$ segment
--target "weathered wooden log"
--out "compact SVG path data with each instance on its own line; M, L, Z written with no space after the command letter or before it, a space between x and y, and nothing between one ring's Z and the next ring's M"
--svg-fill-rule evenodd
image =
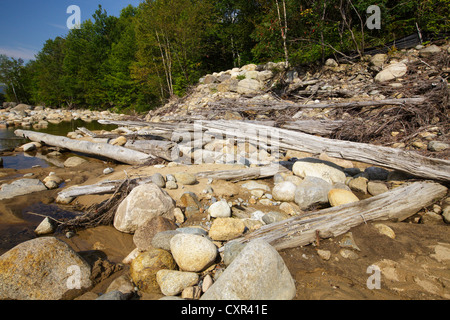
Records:
M264 226L245 237L233 240L239 242L244 243L254 239L264 239L278 250L307 245L313 243L318 235L322 238L336 237L363 223L376 220L402 221L445 196L447 192L447 188L437 183L423 181L399 187L393 190L368 199L336 207L320 210L306 215L298 216L279 222Z
M421 104L425 102L425 97L418 97L414 98L392 99L377 100L369 101L357 101L341 103L331 103L311 104L305 105L293 104L288 107L293 108L339 108L362 107L375 106L394 105L417 104ZM291 118L298 119L302 115L301 111L297 113Z
M338 120L334 121L328 120L298 120L296 121L291 121L281 125L281 128L302 132L310 134L316 134L322 136L327 136L332 134L336 130L342 126L346 121Z
M332 157L361 162L396 170L404 172L417 177L442 181L450 181L450 161L425 157L413 151L407 151L399 149L354 142L330 139L311 135L295 131L265 126L246 123L238 121L209 121L203 123L203 127L213 133L220 133L239 137L257 145L261 142L267 144L271 144L275 148L307 152L313 154L325 153Z
M223 180L235 182L241 181L248 180L258 179L271 177L280 172L287 172L288 169L278 164L275 163L271 166L258 167L233 170L212 171L208 172L201 172L196 174L196 177L200 179L203 178L211 178L217 180Z
M172 161L173 155L172 153L174 148L176 148L176 144L169 141L153 140L135 140L133 141L127 141L124 147L130 149L142 152L159 157L168 161Z
M134 165L138 165L145 164L155 158L155 156L122 147L112 145L103 143L95 143L87 141L81 141L72 139L65 137L30 131L22 130L16 130L14 135L26 138L32 141L40 142L49 145L68 149L75 152L104 157L124 163Z
M65 199L66 198L73 198L86 195L98 195L109 194L114 193L117 189L125 180L114 180L110 181L104 181L91 185L74 186L66 188L58 193L58 197ZM144 184L150 182L151 182L151 177L140 177L142 178L131 179L129 184L134 185Z

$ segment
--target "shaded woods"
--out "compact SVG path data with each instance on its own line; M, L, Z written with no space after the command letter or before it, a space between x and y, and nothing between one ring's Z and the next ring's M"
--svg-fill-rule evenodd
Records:
M4 94L0 94L0 100L19 102L30 104L72 108L89 108L122 112L132 111L143 112L162 105L173 96L181 96L205 74L253 63L259 64L271 61L286 61L291 67L325 61L326 57L345 57L344 53L355 52L362 56L366 48L377 46L415 32L419 29L424 32L448 32L449 7L447 0L430 0L424 1L410 0L401 2L385 0L375 2L381 8L381 29L370 30L366 25L367 9L374 1L330 0L279 0L275 1L255 0L146 0L137 7L129 6L123 9L119 17L111 16L100 6L91 19L84 21L79 29L69 30L66 36L47 40L33 61L26 62L0 55L0 82L6 85Z

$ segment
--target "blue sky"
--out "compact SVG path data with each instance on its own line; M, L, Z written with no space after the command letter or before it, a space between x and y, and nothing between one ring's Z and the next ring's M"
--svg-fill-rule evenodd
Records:
M42 48L46 40L66 35L68 31L66 24L67 20L71 15L67 13L67 8L71 5L77 5L81 11L81 20L83 21L91 18L100 3L109 15L119 16L121 10L129 4L137 6L142 0L0 0L0 54L4 54L10 57L21 58L26 61L32 59Z

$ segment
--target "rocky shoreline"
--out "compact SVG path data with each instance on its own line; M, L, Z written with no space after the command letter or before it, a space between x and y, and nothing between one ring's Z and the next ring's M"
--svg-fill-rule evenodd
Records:
M316 154L290 149L263 147L250 141L217 138L196 148L189 144L177 143L189 163L158 158L159 164L127 165L107 160L68 155L66 150L32 142L22 146L19 151L40 153L60 160L61 167L2 170L0 230L23 223L24 211L31 211L25 203L40 202L78 212L79 217L110 203L113 214L111 224L104 226L63 228L69 219L50 214L35 217L28 238L5 250L0 257L0 299L75 299L84 300L169 299L204 300L381 299L449 299L450 238L447 227L450 222L450 200L447 181L429 181L395 170L362 162L331 157L325 150ZM299 74L274 72L281 65L250 66L206 76L189 96L148 114L145 121L126 122L123 115L78 111L70 112L20 106L7 106L1 114L7 126L40 126L45 121L59 121L76 118L117 122L120 127L112 131L91 132L80 129L67 135L74 140L108 144L124 148L140 136L159 135L164 138L181 118L210 120L216 117L228 120L267 121L288 115L284 107L258 112L253 111L280 105L280 99L263 92L269 87L290 79L288 91L343 93L342 83L337 84L329 75L359 70L359 79L346 80L348 86L356 81L351 99L374 96L377 101L392 97L385 95L407 84L410 65L433 54L446 54L447 45L437 51L419 49L409 52L409 60L402 60L407 53L398 53L399 57L380 56L350 67L328 60L322 78L314 79L310 74L300 80ZM417 135L389 144L395 148L429 153L445 160L449 149L446 128L441 119L434 119L434 127L428 126ZM384 206L373 209L370 205L384 197L400 212L393 211L393 216L402 218L379 221L363 214L350 230L343 221L341 230L329 229L315 223L330 211L337 217L347 209L381 211ZM417 185L431 186L437 190L412 209L407 206L423 198L420 192L392 199L388 196ZM302 110L301 119L342 121L342 114L325 109ZM231 105L218 113L213 104L225 99L238 101L249 108L244 110ZM288 241L304 234L311 235L307 243L276 248L277 241ZM287 231L276 239L252 237L285 226ZM278 172L257 171L272 163L280 164ZM431 66L423 72L429 76L437 70ZM387 132L395 140L404 133ZM258 161L237 161L241 157ZM294 226L304 224L300 232ZM380 79L387 74L394 77ZM305 104L319 104L314 100ZM332 102L342 100L331 97Z

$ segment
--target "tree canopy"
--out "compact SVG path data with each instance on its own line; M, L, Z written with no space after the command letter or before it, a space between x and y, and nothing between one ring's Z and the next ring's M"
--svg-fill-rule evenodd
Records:
M450 0L406 0L401 2L390 0L371 1L329 0L145 0L137 8L130 5L122 10L119 17L111 16L100 6L91 18L82 23L81 28L70 30L66 36L47 40L35 59L25 64L23 60L0 56L0 83L6 86L4 96L10 101L59 107L73 107L99 109L110 109L116 111L145 111L159 106L173 96L181 96L205 74L242 66L246 64L285 61L294 66L320 61L334 54L354 52L362 56L366 48L379 45L416 32L419 27L423 32L444 33L449 31ZM367 25L367 8L371 5L377 5L381 10L381 29L371 29Z

